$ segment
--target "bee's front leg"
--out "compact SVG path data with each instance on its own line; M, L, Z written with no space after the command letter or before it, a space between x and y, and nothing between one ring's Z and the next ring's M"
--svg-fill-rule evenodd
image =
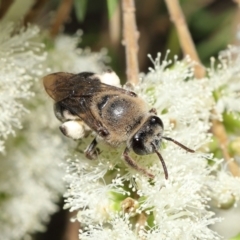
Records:
M85 156L89 159L92 160L97 158L97 157L100 153L99 149L97 147L96 149L97 143L97 141L95 137L94 139L91 143L86 149L84 152L85 152Z
M130 149L126 148L123 153L122 156L126 163L133 168L138 171L142 173L148 177L150 178L154 178L154 175L150 173L145 169L141 167L136 163L134 159L132 159L129 155L129 150Z

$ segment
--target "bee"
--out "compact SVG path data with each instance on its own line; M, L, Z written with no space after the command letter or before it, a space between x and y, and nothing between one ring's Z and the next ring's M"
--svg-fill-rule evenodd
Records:
M101 139L111 146L117 147L125 142L126 147L121 156L129 166L151 178L155 178L153 174L149 172L144 168L138 165L136 161L129 155L131 148L137 155L144 155L156 153L162 164L166 180L168 177L168 173L166 165L162 156L158 150L163 139L171 141L190 153L195 151L185 146L179 142L169 137L163 136L164 126L162 120L158 117L155 109L149 109L145 101L132 91L103 83L105 79L116 77L116 75L113 71L109 70L102 75L89 72L82 72L78 74L59 72L48 75L43 78L43 83L46 91L51 98L55 101L54 108L55 114L58 119L64 123L60 128L64 135L77 139L82 137L83 133L78 126L83 126L75 122L79 121L84 123L85 129L96 132L96 136L85 151L86 158L93 159L98 155L97 146L98 140Z

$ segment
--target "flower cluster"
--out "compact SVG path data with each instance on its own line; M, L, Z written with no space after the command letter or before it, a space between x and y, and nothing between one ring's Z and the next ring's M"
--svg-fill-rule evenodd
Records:
M234 46L230 46L228 49L220 53L218 60L219 61L216 67L215 64L216 61L213 57L211 60L212 65L208 72L211 83L210 83L213 89L216 102L216 109L219 114L223 114L225 112L229 113L230 112L235 113L235 114L240 112L240 108L239 104L240 96L239 92L240 90L240 82L239 84L240 73L239 64L240 60L239 47Z
M104 63L108 62L109 60L106 54L107 53L105 49L102 49L102 51L95 53L90 51L90 49L86 49L76 48L81 39L81 33L80 31L75 34L77 35L71 37L66 35L61 35L57 36L54 42L54 47L47 50L49 54L46 63L45 61L45 66L48 70L52 72L63 71L74 73L80 73L78 72L88 71L101 72L104 67Z
M43 74L41 64L45 59L46 55L42 53L43 44L35 39L39 31L38 27L18 28L13 24L7 24L1 23L0 28L1 33L0 40L0 94L0 109L1 113L0 120L0 152L4 152L4 140L11 134L15 134L15 128L22 128L21 121L22 117L28 111L24 106L23 101L34 95L30 88L33 83L39 76Z
M20 30L13 25L1 25L0 47L1 51L0 55L1 67L0 85L1 99L0 133L1 139L5 141L5 154L0 155L0 230L1 234L0 239L14 240L23 238L36 231L41 231L45 229L45 224L49 219L50 215L58 209L57 202L64 192L64 184L62 180L64 173L63 169L59 165L62 161L67 151L69 141L63 138L58 129L58 123L53 114L51 101L44 91L42 83L40 78L51 71L82 71L86 70L97 71L102 67L101 59L104 59L104 53L95 54L88 51L80 53L80 50L76 49L76 39L64 36L59 36L53 44L53 48L44 50L42 42L43 37L40 33L37 27L33 26ZM64 61L59 61L59 55L64 59L68 59L69 65L64 65ZM79 70L73 67L77 61ZM8 136L11 132L15 136ZM62 46L59 46L59 42L62 42ZM17 128L22 128L19 130L14 130ZM88 61L88 65L84 64ZM59 62L63 63L61 66Z
M210 210L210 206L217 198L219 206L230 201L237 203L240 196L239 187L239 179L231 176L225 171L221 170L222 159L218 159L206 153L209 149L208 145L212 137L210 133L212 112L216 105L214 97L215 90L227 82L216 85L215 77L221 74L222 69L217 69L215 73L209 74L209 78L198 80L194 79L193 72L193 64L188 58L181 62L175 58L173 63L165 57L162 61L160 53L155 61L151 59L154 66L147 75L143 75L141 82L135 89L139 96L149 103L150 108L154 107L164 123L164 136L169 136L192 148L198 150L194 153L189 153L170 142L162 142L161 153L166 162L169 174L169 179L165 181L164 172L156 155L140 156L131 153L132 157L141 165L153 173L155 177L151 180L124 164L121 155L124 149L122 146L115 149L108 146L103 142L99 144L100 153L97 161L89 161L84 155L83 151L91 140L91 136L80 141L75 155L68 158L67 173L65 177L68 187L65 197L66 201L65 207L71 210L79 210L75 220L80 221L83 227L80 232L79 238L84 240L91 239L105 239L110 237L117 239L220 239L220 236L208 227L221 220ZM234 89L234 82L230 88Z

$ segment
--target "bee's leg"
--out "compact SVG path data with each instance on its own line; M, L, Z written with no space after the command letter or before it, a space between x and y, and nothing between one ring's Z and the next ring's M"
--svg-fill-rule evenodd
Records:
M102 137L107 137L105 136L109 135L109 132L105 127L101 126L102 127L98 127L97 131L98 135Z
M130 157L128 153L129 153L129 149L127 148L126 148L123 153L122 155L127 164L136 170L146 175L150 178L154 178L154 175L150 173L145 169L137 165L137 163Z
M153 109L150 109L149 113L154 113L156 116L157 114L156 108L151 108Z
M85 152L85 156L89 159L92 160L97 158L97 157L100 152L98 148L96 148L97 144L96 138L94 138L94 139L84 152Z

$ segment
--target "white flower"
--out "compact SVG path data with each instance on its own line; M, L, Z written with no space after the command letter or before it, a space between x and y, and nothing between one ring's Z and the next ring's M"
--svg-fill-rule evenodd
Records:
M209 209L209 201L213 194L210 186L216 186L215 195L219 192L223 194L220 187L222 180L216 173L216 169L222 161L216 159L213 166L208 165L207 159L212 159L212 155L206 155L199 150L195 153L189 153L170 142L164 142L161 151L169 172L169 179L165 180L162 167L156 155L141 156L131 153L132 157L141 165L153 173L155 177L150 182L147 177L125 165L121 157L124 148L122 146L114 149L107 146L103 143L99 144L100 153L97 160L89 160L85 158L83 151L90 142L92 137L80 140L78 148L81 152L72 157L68 161L65 179L68 185L68 189L65 195L66 201L66 208L73 210L79 209L77 218L84 227L80 233L80 239L105 239L109 238L120 239L214 239L220 239L219 235L211 230L209 226L219 221ZM203 149L210 140L209 130L211 126L209 121L214 103L212 95L212 88L208 86L208 80L204 79L200 81L193 79L192 64L189 60L179 62L175 59L174 68L167 68L172 63L165 59L160 65L160 54L154 64L156 69L150 69L150 73L143 77L140 85L136 88L136 92L150 104L149 108L154 107L163 121L165 128L164 136L172 137L189 147L195 149ZM120 207L128 197L133 198L136 203L126 218L126 211ZM142 226L137 219L143 215L147 217ZM239 191L233 190L235 194L239 196ZM233 178L229 176L236 186Z
M52 54L57 56L59 51L59 56L65 51L61 49L51 49L45 62L42 62L46 56L41 50L43 47L40 37L33 41L32 37L37 36L38 30L36 27L30 27L24 31L20 31L17 36L9 34L14 25L10 25L1 31L0 42L1 56L5 56L0 59L3 63L0 69L1 73L0 82L1 103L5 103L4 108L0 107L3 114L0 117L0 134L5 137L10 133L14 132L14 127L21 127L21 130L15 131L15 137L10 137L5 141L6 148L5 155L0 155L0 239L9 240L15 240L27 238L28 234L45 229L45 224L49 219L50 215L58 209L56 203L62 195L64 190L64 184L62 180L63 175L63 171L59 166L66 154L68 145L72 143L62 136L58 128L59 123L55 118L53 111L53 103L44 91L42 82L37 81L50 70L45 66L49 66L58 71L67 71L72 72L73 68L66 69L63 61L58 58L52 57ZM83 71L92 69L84 69L84 59L88 59L89 66L91 66L93 71L98 71L100 69L100 55L84 53L84 57L80 54L76 54L76 50L72 47L65 55L71 55L73 62L78 61L82 65L77 66ZM20 118L27 110L28 112L20 123ZM30 99L22 104L22 100Z
M21 120L23 115L25 115L28 111L24 106L23 101L30 98L33 94L30 89L33 82L38 76L43 74L41 66L42 61L45 59L46 55L42 53L43 44L35 40L39 30L38 28L33 26L26 28L18 28L13 24L2 24L0 26L0 69L0 113L0 152L3 152L4 148L3 143L9 134L15 134L15 128L22 128Z
M84 227L84 231L80 230L80 238L84 240L93 240L97 239L101 240L112 239L136 240L138 239L137 237L132 230L132 225L130 221L127 216L120 216L116 215L112 217L112 219L107 222L106 226L100 224L93 226L95 225L90 225L85 228Z
M59 35L55 40L54 47L53 49L49 49L49 53L47 61L45 64L46 68L50 68L49 71L54 72L61 71L59 70L73 73L77 73L85 71L91 71L100 73L104 67L104 62L107 62L109 60L106 55L106 51L104 49L100 52L95 53L90 51L90 49L85 49L77 48L77 45L80 40L78 33L76 36L72 37L65 35Z
M217 61L213 58L211 59L212 63L212 67L209 70L209 83L213 90L215 95L216 101L216 109L219 114L226 112L240 112L240 104L239 106L240 96L239 92L240 90L240 71L239 67L240 61L240 48L233 46L228 49L224 51L220 54L218 59L217 70L215 66Z

